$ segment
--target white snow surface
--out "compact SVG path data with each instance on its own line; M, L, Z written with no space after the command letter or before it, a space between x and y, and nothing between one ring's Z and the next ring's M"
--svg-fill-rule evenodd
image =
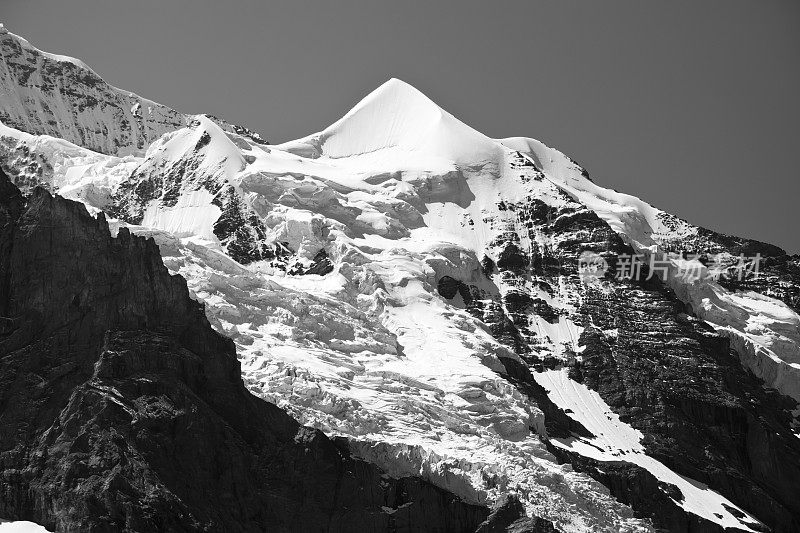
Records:
M0 533L49 533L49 530L33 522L25 521L13 521L0 519Z
M486 163L495 159L499 153L499 147L496 142L463 123L444 110L415 88L400 80L392 78L368 95L339 120L321 132L300 140L278 145L278 149L313 156L333 159L348 158L383 151L382 157L399 152L412 153L418 164L420 158L428 157L450 165L454 163L461 165Z
M51 137L28 135L6 127L0 128L0 140L22 159L21 145L53 166L50 187L99 211L131 171L153 176L192 162L175 204L155 200L148 205L142 225L130 229L156 239L169 270L184 275L195 298L204 302L212 325L235 340L245 382L252 392L284 408L303 423L353 439L353 452L397 475L420 475L472 502L490 502L503 492L517 492L529 512L553 521L561 531L651 531L649 523L637 519L599 483L556 462L539 439L545 434L542 412L497 372L503 369L498 357L517 357L489 334L485 325L467 313L459 297L447 302L436 291L436 281L446 274L498 295L510 289L496 274L490 281L480 271L483 254L498 260L491 242L508 229L528 239L514 215L498 210L498 201L516 202L532 196L556 207L577 201L589 207L639 250L654 251L660 239L689 234L697 229L681 221L666 224L660 211L636 198L595 186L568 157L530 138L490 139L459 121L408 84L393 78L367 96L340 120L317 134L272 147L250 143L203 117L194 117L194 125L164 134L138 157L105 156ZM679 476L645 455L634 430L614 418L599 397L555 371L536 376L597 438L594 442L565 441L561 444L597 460L630 460L682 489L686 510L725 525L742 524L721 506L726 500L704 486ZM729 293L715 284L678 292L707 320L742 337L742 345L758 342L754 357L777 385L788 380L785 369L797 364L797 314L766 297ZM242 266L223 253L212 229L221 212L199 183L209 179L232 186L265 223L270 241L287 243L306 262L325 247L336 269L326 276L290 276L264 262ZM532 325L544 340L541 349L560 357L567 351L579 353L580 326L563 316L556 325L537 319ZM540 294L551 306L567 310L574 306L575 295L559 287L555 296ZM514 165L519 157L530 159L543 173Z
M122 181L126 180L134 169L141 163L141 159L131 156L119 157L102 154L77 146L65 140L47 135L33 135L8 127L0 122L0 155L4 169L17 177L22 174L23 181L27 180L41 184L67 198L82 201L88 205L99 208L105 208L109 203L110 197ZM38 168L43 171L39 174L35 173ZM30 152L36 156L31 159Z

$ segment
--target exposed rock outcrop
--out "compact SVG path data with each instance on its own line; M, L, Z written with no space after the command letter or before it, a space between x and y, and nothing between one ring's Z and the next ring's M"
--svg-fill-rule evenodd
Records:
M523 504L515 496L503 495L496 503L494 508L489 516L479 527L476 533L559 533L552 523L540 518L528 518L525 514Z

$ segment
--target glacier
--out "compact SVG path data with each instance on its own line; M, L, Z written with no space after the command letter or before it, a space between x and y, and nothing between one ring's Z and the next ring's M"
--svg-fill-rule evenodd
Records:
M549 519L562 531L654 531L653 525L592 477L557 459L548 443L599 461L630 461L681 491L675 505L718 526L760 531L760 520L710 487L677 472L645 451L641 432L619 418L599 394L573 378L566 368L581 360L590 326L580 312L589 297L575 276L553 275L547 284L526 274L512 262L544 250L593 241L595 226L550 234L521 217L514 206L536 205L556 227L581 217L596 217L636 252L654 255L709 239L701 230L634 197L600 187L571 158L531 138L491 139L461 122L409 84L393 78L372 92L328 128L298 140L270 146L255 134L205 115L188 116L107 85L82 62L41 52L22 39L0 29L3 54L26 58L37 77L54 61L112 107L101 112L41 91L19 91L19 77L6 66L0 72L0 153L3 169L21 186L41 185L108 215L113 231L122 227L156 240L167 268L186 279L193 297L204 303L211 325L234 340L249 391L283 408L302 423L347 440L351 452L395 475L418 475L472 503L491 504L504 494L517 494L529 514ZM784 301L755 291L737 291L713 281L686 282L676 275L677 263L662 280L696 317L729 339L742 364L769 387L800 402L800 315ZM510 376L511 365L528 365L527 353L536 354L533 377L554 404L595 436L550 436L542 408ZM498 335L487 317L513 322L512 300L524 293L546 312L532 313L510 342ZM600 281L594 292L612 294L610 282ZM455 280L452 296L441 281ZM86 133L102 125L102 136Z

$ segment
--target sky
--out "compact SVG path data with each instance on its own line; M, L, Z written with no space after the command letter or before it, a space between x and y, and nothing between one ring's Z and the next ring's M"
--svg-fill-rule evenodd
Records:
M800 253L798 202L800 191L800 2L793 0L729 0L479 1L284 1L139 0L135 2L84 0L0 0L0 22L44 50L81 58L110 83L188 113L210 113L256 130L274 144L304 136L331 124L370 91L393 76L409 82L461 120L491 137L532 136L570 155L589 171L596 183L638 196L669 212L710 229L770 242Z

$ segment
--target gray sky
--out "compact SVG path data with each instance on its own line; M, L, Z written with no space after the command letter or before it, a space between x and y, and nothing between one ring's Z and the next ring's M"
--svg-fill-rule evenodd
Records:
M531 136L559 148L586 167L597 183L636 195L689 221L723 232L761 239L800 253L798 225L800 171L800 2L794 0L642 1L393 1L282 2L187 0L138 0L131 2L84 0L0 0L0 21L42 49L82 58L110 83L186 112L215 114L257 130L274 144L323 129L384 80L394 76L409 82L465 122L492 137Z

